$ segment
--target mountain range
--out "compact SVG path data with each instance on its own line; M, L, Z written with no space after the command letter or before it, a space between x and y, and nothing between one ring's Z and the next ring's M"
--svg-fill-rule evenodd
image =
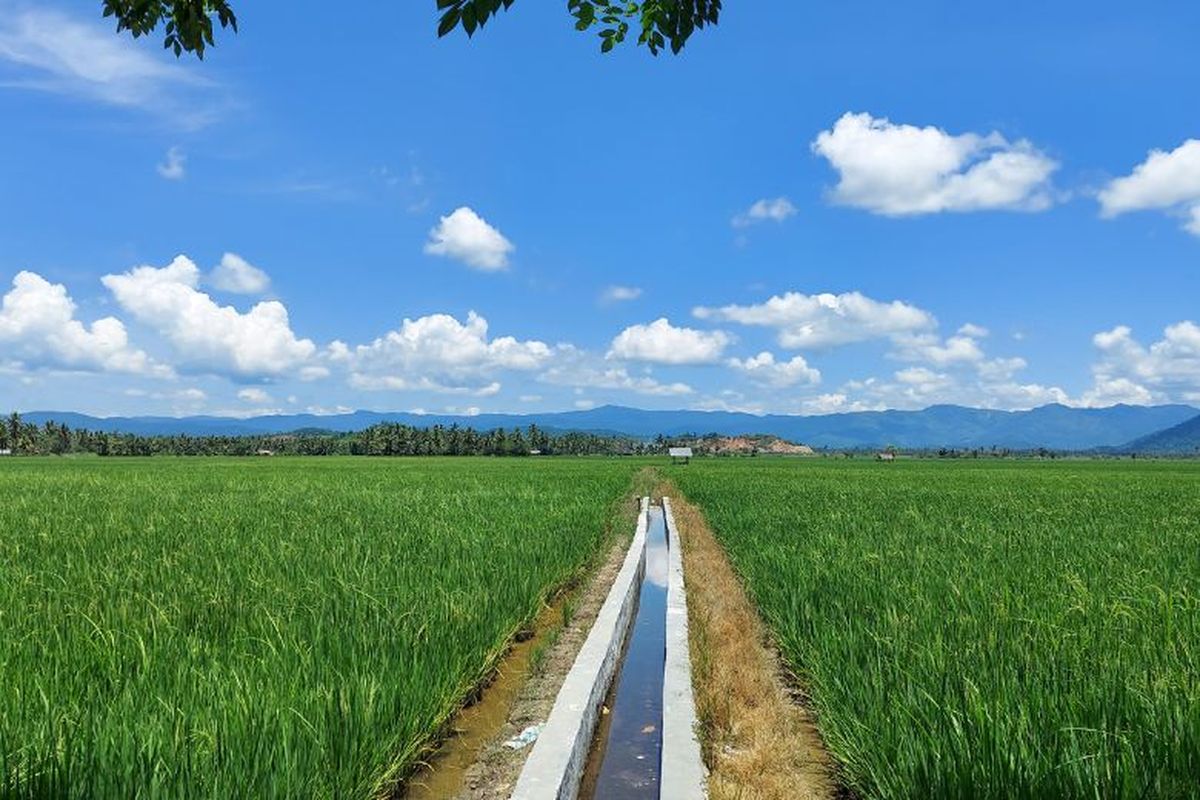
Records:
M1137 439L1125 445L1122 449L1129 452L1152 455L1200 455L1200 417L1199 415L1177 425Z
M940 405L916 411L890 410L807 416L789 415L757 415L726 411L644 410L611 405L580 411L465 416L361 411L337 415L275 415L240 418L205 416L179 417L95 417L71 412L35 411L21 416L40 425L48 420L92 430L150 435L259 435L285 433L300 430L353 431L386 421L421 427L455 424L482 430L536 425L546 430L622 434L640 438L689 434L768 434L819 448L870 448L891 445L903 448L990 448L1084 450L1099 448L1124 450L1149 436L1189 422L1200 430L1200 410L1186 405L1139 406L1119 405L1103 408L1076 408L1053 404L1025 411L1007 411Z

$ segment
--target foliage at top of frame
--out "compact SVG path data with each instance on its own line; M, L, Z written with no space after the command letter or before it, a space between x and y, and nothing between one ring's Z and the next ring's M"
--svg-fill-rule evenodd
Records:
M640 3L629 0L567 0L567 10L575 19L575 29L582 32L597 27L603 53L624 42L632 24L639 25L638 45L645 45L654 56L669 46L672 53L679 53L693 33L707 25L717 25L723 0L644 0ZM470 37L500 11L509 9L516 0L438 0L438 8L442 13L438 30L439 36L444 36L459 27Z
M637 41L655 55L668 48L677 55L694 33L708 25L718 24L723 0L567 0L567 9L578 31L597 29L601 51L606 53L625 40L634 24L640 29ZM178 57L187 52L203 59L207 48L215 45L214 22L237 33L238 21L229 0L103 0L103 16L115 18L118 32L128 31L136 38L152 33L165 21L164 46ZM460 28L470 37L501 11L510 9L517 0L436 0L440 16L437 32L440 38Z
M166 20L164 32L164 48L172 50L177 57L186 51L203 60L206 48L214 45L214 17L221 27L237 31L237 20L228 0L104 0L104 17L116 17L118 32L129 31L136 38L153 32L162 21Z

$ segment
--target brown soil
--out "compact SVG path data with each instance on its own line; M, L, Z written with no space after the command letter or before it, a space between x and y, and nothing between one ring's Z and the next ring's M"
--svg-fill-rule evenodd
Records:
M410 780L405 800L507 800L533 745L516 750L503 746L530 725L545 723L562 684L584 642L624 560L637 518L637 499L648 494L653 475L645 469L634 478L634 490L613 516L614 543L592 574L567 595L564 601L542 617L557 615L547 629L537 626L532 647L523 649L519 643L500 666L499 675L507 677L499 695L492 697L492 688L485 690L479 705L490 704L484 731L467 731L473 725L471 707L463 710L452 725L459 734L446 741L427 767Z
M693 678L704 760L710 771L709 795L713 800L740 799L832 800L839 796L834 762L823 744L812 713L791 683L756 611L701 512L691 504L668 482L657 485L654 495L668 495L683 544Z
M781 455L814 455L814 450L808 445L794 443L775 436L714 436L710 435L687 442L699 453L714 455L749 455L758 454Z

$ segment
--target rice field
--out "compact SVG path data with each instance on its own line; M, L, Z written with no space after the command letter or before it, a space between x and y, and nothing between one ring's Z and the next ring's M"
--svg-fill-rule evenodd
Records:
M702 506L792 666L811 694L825 741L844 768L843 778L862 798L1200 798L1200 464L1107 462L806 462L758 459L751 461L698 461L669 473L689 498Z
M163 460L19 460L0 464L0 796L8 798L277 798L378 796L411 766L433 734L495 662L509 637L535 614L546 594L576 574L601 548L617 499L625 495L634 467L618 460L351 459Z

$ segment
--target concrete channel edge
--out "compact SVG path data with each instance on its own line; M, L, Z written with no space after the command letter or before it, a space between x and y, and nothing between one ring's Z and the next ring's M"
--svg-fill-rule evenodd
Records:
M634 609L644 575L649 502L648 496L640 500L640 511L634 536L621 568L587 637L563 683L547 720L525 763L511 796L512 800L575 800L602 704L618 667L623 642L634 616Z
M683 568L682 549L669 499L664 497L663 504L668 541L668 572L666 650L662 710L663 718L660 784L660 800L702 800L707 797L706 781L707 777L697 733L697 720L691 672L688 632L688 617Z

